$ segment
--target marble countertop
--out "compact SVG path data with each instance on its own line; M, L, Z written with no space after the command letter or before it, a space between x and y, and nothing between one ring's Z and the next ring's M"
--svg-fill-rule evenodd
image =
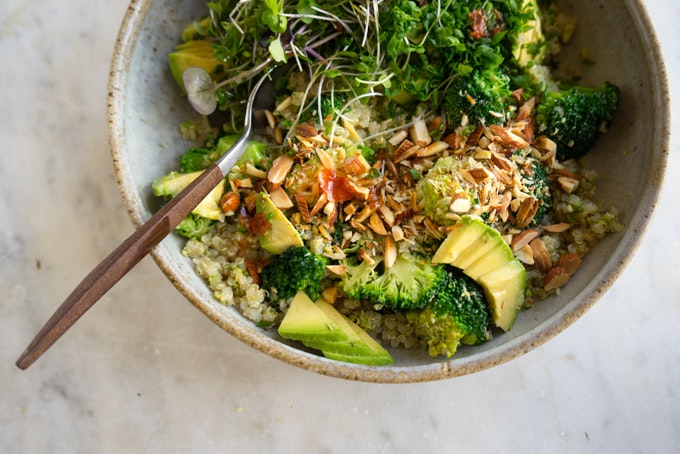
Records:
M40 326L82 277L133 230L117 190L108 151L105 111L108 68L117 30L127 7L127 0L78 1L74 0L3 0L0 4L0 138L0 453L234 452L450 452L454 446L459 452L673 452L680 443L680 262L679 246L680 216L674 206L680 193L680 171L675 146L659 210L638 253L613 287L583 318L547 344L513 361L470 376L423 384L383 385L350 382L314 374L267 357L226 334L185 301L149 258L145 259L70 330L41 360L24 372L13 364ZM675 0L648 0L648 7L666 54L672 88L680 88L680 6Z

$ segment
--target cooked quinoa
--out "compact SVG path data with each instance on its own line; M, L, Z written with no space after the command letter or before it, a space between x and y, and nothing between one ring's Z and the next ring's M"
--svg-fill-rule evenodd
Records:
M594 201L597 175L593 171L580 169L576 162L558 163L555 158L554 145L546 137L532 136L529 119L518 116L509 126L469 128L463 123L451 134L441 138L440 117L423 113L412 123L397 119L379 122L372 121L372 109L382 109L381 99L348 111L339 125L328 131L321 131L309 124L301 124L279 144L293 153L295 162L280 185L271 185L265 172L248 175L239 187L231 187L244 200L261 188L282 188L293 204L285 212L311 251L335 261L347 258L344 250L360 248L369 256L384 255L385 237L391 236L399 252L431 253L446 235L447 228L463 215L484 216L501 234L527 269L526 307L560 291L560 286L551 288L546 276L564 260L580 260L605 235L623 230L614 208L603 209ZM270 256L236 213L231 212L206 235L188 241L182 252L193 261L199 275L205 279L219 302L237 307L244 316L261 326L275 326L285 312L289 301L273 301L258 284L258 272ZM403 313L386 311L369 303L349 299L339 291L324 293L344 313L388 347L423 348ZM440 159L457 160L456 180L466 194L474 193L474 203L455 203L454 199L443 201L443 212L423 214L422 188L418 184ZM537 225L526 219L522 228L517 227L518 217L534 183L527 166L536 160L547 166L551 183L552 207ZM351 200L330 202L317 181L319 168L341 172L348 178L355 193ZM357 155L347 156L347 143L360 143L384 155L371 166ZM303 95L294 92L274 115L279 123L294 117ZM335 244L334 228L338 219L343 220L342 247ZM258 138L276 146L277 128L271 128L268 136ZM519 245L514 243L527 230L534 236L530 243ZM329 270L326 274L328 288L333 287L339 277ZM293 82L304 88L306 82L302 79ZM508 154L509 148L520 150Z

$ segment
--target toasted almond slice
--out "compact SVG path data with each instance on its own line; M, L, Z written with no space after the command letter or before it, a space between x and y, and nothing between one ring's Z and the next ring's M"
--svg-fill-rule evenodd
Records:
M443 141L447 143L451 149L456 150L460 149L461 145L464 143L464 139L461 135L454 133L445 136L443 140Z
M378 209L383 220L390 227L394 225L396 219L393 211L386 204L382 204Z
M287 209L293 207L293 203L286 192L283 188L279 186L279 187L270 192L270 197L275 206L281 209Z
M414 122L410 129L410 135L411 139L414 143L418 145L425 146L429 145L432 141L427 125L425 121L421 119Z
M577 271L580 266L582 261L581 257L577 254L573 253L567 253L559 258L555 265L557 267L561 267L565 269L569 275L573 275Z
M511 161L500 154L501 153L494 152L491 156L492 163L500 169L506 172L514 172L514 165Z
M552 260L548 251L543 241L539 238L536 238L530 242L530 243L536 266L543 273L547 273L548 270L552 268Z
M401 146L395 151L394 156L394 162L399 163L404 161L416 155L418 151L422 149L421 145L416 144L410 147L411 148L406 148ZM401 143L403 145L406 143L412 143L409 141L405 141Z
M366 262L371 265L375 264L375 260L372 258L364 248L360 248L357 252L356 254L359 259Z
M559 176L556 181L561 190L566 193L569 194L573 193L577 188L579 184L579 180L569 177L563 176Z
M490 125L489 130L493 133L494 139L500 142L504 145L508 147L519 148L526 148L528 145L527 141L515 134L509 130L501 126L495 125Z
M271 129L274 129L276 125L276 120L274 116L270 110L266 109L265 108L264 112L268 125Z
M321 294L321 296L324 300L330 304L334 304L334 303L337 299L339 295L339 290L337 287L333 286L334 287L329 287L323 290Z
M515 257L523 263L529 265L533 265L535 262L532 250L528 243L524 245L524 246L515 251Z
M533 145L535 148L543 152L548 152L550 151L555 152L557 148L557 144L546 136L539 136L534 140Z
M367 174L371 169L370 165L368 163L362 155L358 155L347 159L342 163L338 169L339 170L348 175L357 176L362 176Z
M281 184L285 179L293 165L295 161L290 156L283 154L274 160L270 169L267 175L267 179L274 184Z
M436 155L448 149L449 147L448 143L442 141L438 141L430 144L424 148L417 151L417 156L422 157L426 157Z
M315 215L322 210L325 206L328 200L325 192L322 192L319 196L314 206L310 212L309 215L311 217Z
M292 101L292 98L293 97L289 96L283 100L276 108L275 110L276 112L280 112L284 110L291 105Z
M354 196L362 200L367 200L370 196L370 188L363 186L361 186L350 180L349 184L352 189Z
M562 267L554 267L547 272L544 277L543 284L546 291L554 290L560 288L566 284L569 280L570 276L566 269Z
M397 255L397 251L396 244L392 236L388 235L385 237L384 252L384 260L385 268L389 269L393 266L396 261Z
M565 231L569 229L570 228L570 224L566 223L556 223L558 224L554 224L543 226L542 227L544 230L553 233L560 233Z
M325 150L320 148L316 148L316 153L323 167L334 170L336 167L335 161L331 155Z
M400 131L396 132L388 141L391 145L396 146L403 142L408 137L408 133L405 129Z
M480 167L481 168L465 169L461 171L461 175L468 181L473 184L478 184L483 182L493 177L493 173L484 168Z
M264 171L256 168L254 165L247 161L246 166L245 173L256 178L262 179L267 178L267 172Z
M403 240L405 236L404 232L401 226L395 225L396 226L392 226L391 230L392 236L396 242Z
M536 98L532 97L520 106L517 112L516 119L519 120L524 120L530 118L533 110L536 104Z
M342 276L345 275L346 271L346 265L327 265L326 268L328 271L338 276Z
M517 212L516 219L516 223L519 228L524 228L528 226L531 222L536 214L538 209L538 202L536 198L532 197L527 197L521 203Z
M455 213L459 213L460 214L469 212L472 206L470 200L466 198L457 198L452 202L450 206L450 210Z
M304 221L308 223L311 219L307 202L303 194L297 193L295 197L298 207Z
M383 236L388 235L383 222L375 211L370 217L368 225L373 231L379 235Z
M536 229L527 229L520 232L512 237L511 246L513 251L517 251L521 249L528 244L539 235L539 231Z

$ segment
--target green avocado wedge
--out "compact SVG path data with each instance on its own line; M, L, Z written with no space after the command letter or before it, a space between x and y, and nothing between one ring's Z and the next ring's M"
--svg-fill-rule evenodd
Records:
M432 259L433 263L446 263L461 269L464 273L481 285L485 293L495 325L506 332L510 330L524 302L524 295L526 284L526 269L514 256L510 247L496 230L476 218L465 216L451 228L446 239L442 243Z
M327 358L345 362L375 366L394 364L394 358L375 340L362 329L338 311L335 307L323 300L314 302L303 292L298 292L294 298L278 329L279 334L284 338L301 341L305 346L322 352Z
M268 228L257 235L260 242L261 247L272 254L278 254L282 253L292 246L303 246L303 242L298 232L282 211L274 204L269 195L265 192L259 192L256 203L256 213L263 216L268 223Z

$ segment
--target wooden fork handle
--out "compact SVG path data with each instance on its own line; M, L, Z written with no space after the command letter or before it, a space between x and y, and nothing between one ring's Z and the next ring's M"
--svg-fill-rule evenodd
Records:
M21 369L26 369L34 362L97 301L116 283L124 276L144 257L169 234L174 230L177 226L225 176L217 165L212 165L199 176L185 189L173 198L119 246L83 279L42 328L17 361L16 365Z

